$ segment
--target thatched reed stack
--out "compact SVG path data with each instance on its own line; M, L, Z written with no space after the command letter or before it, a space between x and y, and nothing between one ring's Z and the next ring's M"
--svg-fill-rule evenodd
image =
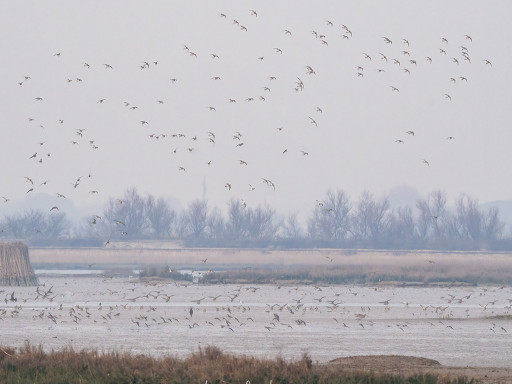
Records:
M30 263L28 251L28 247L24 244L20 242L13 242L11 243L0 243L0 286L29 286L38 285L38 280Z

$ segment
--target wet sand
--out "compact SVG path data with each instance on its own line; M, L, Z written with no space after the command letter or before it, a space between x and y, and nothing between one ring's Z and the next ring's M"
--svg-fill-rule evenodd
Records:
M485 373L497 369L499 373L512 368L509 354L512 343L511 314L512 287L392 287L332 286L218 285L214 286L165 282L143 283L137 278L67 277L40 277L41 287L1 288L0 314L2 329L2 345L18 347L28 342L48 350L71 346L76 349L90 349L126 351L157 356L169 355L186 356L201 346L214 345L229 353L266 357L298 358L306 351L316 362L327 363L337 358L370 355L394 355L424 357L438 361L444 367L481 367ZM386 363L380 366L373 363L367 369L381 369L390 365ZM353 369L367 367L359 360L352 364ZM13 291L16 301L11 301Z

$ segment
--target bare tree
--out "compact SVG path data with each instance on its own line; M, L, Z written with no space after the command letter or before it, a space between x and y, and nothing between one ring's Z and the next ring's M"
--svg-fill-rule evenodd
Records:
M26 224L21 214L17 213L12 215L8 215L4 217L2 224L3 234L2 232L3 237L17 238L20 239L26 238L28 226Z
M425 199L418 200L416 206L419 211L419 216L417 221L417 225L419 236L423 239L439 239L446 235L445 230L449 220L449 215L446 209L446 205L447 201L445 192L438 190L429 193Z
M176 233L176 238L182 240L189 236L189 219L186 211L181 211L177 217L175 229Z
M391 243L402 246L413 247L417 238L415 221L410 207L406 206L398 208L398 209L390 215L390 239Z
M346 240L351 234L351 220L350 213L352 206L347 195L342 190L332 191L329 190L323 200L318 202L313 212L313 217L308 220L308 235L312 238L327 240Z
M275 222L275 211L271 208L267 206L261 207L259 206L254 209L249 209L249 217L248 236L252 239L256 239L260 240L265 239L269 240L274 238L278 228L278 226Z
M499 219L499 209L494 207L489 209L483 218L483 235L486 242L494 242L500 239L502 235L503 230L506 224Z
M482 216L478 207L478 201L464 194L462 194L456 201L456 212L455 217L457 222L456 231L459 238L471 240L475 243L478 243L481 237L482 223Z
M283 232L284 237L289 239L296 240L304 236L304 232L297 218L298 214L297 212L293 212L288 215L284 221L282 226Z
M488 242L497 240L500 236L503 229L504 225L499 219L499 211L495 208L491 208L485 213L480 210L477 200L463 194L456 200L456 213L458 236L462 239L471 240L475 247L480 247L482 241Z
M206 235L205 231L207 227L208 209L209 211L207 200L194 200L189 204L187 209L185 213L187 219L189 231L191 236L196 239L202 238Z
M69 236L69 229L71 226L64 213L52 213L47 215L46 220L46 226L44 236L55 239L62 237L65 237Z
M44 239L46 241L54 240L60 237L69 235L68 230L70 226L64 213L48 213L35 209L30 209L21 214L17 214L5 216L2 225L4 236L13 238L29 240L36 238Z
M228 205L228 218L226 224L226 234L228 239L235 240L247 239L249 235L250 215L250 211L247 207L240 204L239 200L231 199Z
M174 226L177 219L177 215L175 211L170 208L163 198L156 199L151 195L146 198L145 205L145 210L151 235L157 238L171 238L173 226Z
M385 198L380 201L375 201L371 193L364 191L357 205L357 209L354 218L354 229L356 238L364 243L371 244L374 246L378 245L383 240L386 233L389 229L390 220L389 203L387 199Z
M148 225L146 217L144 197L140 196L135 188L127 190L121 199L110 199L103 213L103 220L102 224L107 227L106 232L109 230L112 238L117 238L124 237L132 239L139 239L145 236Z
M225 240L225 222L219 209L216 207L211 210L211 211L207 219L208 237L214 240Z

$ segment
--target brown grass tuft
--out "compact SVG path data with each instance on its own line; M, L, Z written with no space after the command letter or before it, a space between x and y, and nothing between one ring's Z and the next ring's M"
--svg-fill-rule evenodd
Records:
M270 359L258 359L253 357L228 355L215 346L203 347L184 360L173 357L155 358L149 356L115 352L101 353L96 350L84 351L75 351L71 346L59 351L44 352L41 346L36 347L27 343L17 350L0 346L0 383L37 383L41 384L60 383L141 383L149 384L194 383L245 383L249 380L252 383L295 383L448 383L453 382L464 383L471 382L462 377L454 380L430 375L415 374L410 376L383 374L377 374L370 372L349 372L336 365L315 363L309 355L305 352L298 361L286 361L282 358Z

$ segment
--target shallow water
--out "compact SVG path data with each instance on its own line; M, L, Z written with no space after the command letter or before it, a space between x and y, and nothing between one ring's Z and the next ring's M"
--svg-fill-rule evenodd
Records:
M510 350L512 343L512 287L417 288L342 286L283 286L209 285L162 283L147 285L137 279L89 277L40 277L39 293L51 291L39 297L35 287L0 287L0 345L21 346L27 341L34 345L42 345L45 350L72 346L76 349L89 348L135 352L159 356L167 354L185 356L197 350L199 346L216 345L226 352L264 357L299 358L303 352L309 353L314 360L324 362L342 356L374 354L394 354L420 356L434 359L445 365L511 367ZM12 291L16 301L10 301Z

